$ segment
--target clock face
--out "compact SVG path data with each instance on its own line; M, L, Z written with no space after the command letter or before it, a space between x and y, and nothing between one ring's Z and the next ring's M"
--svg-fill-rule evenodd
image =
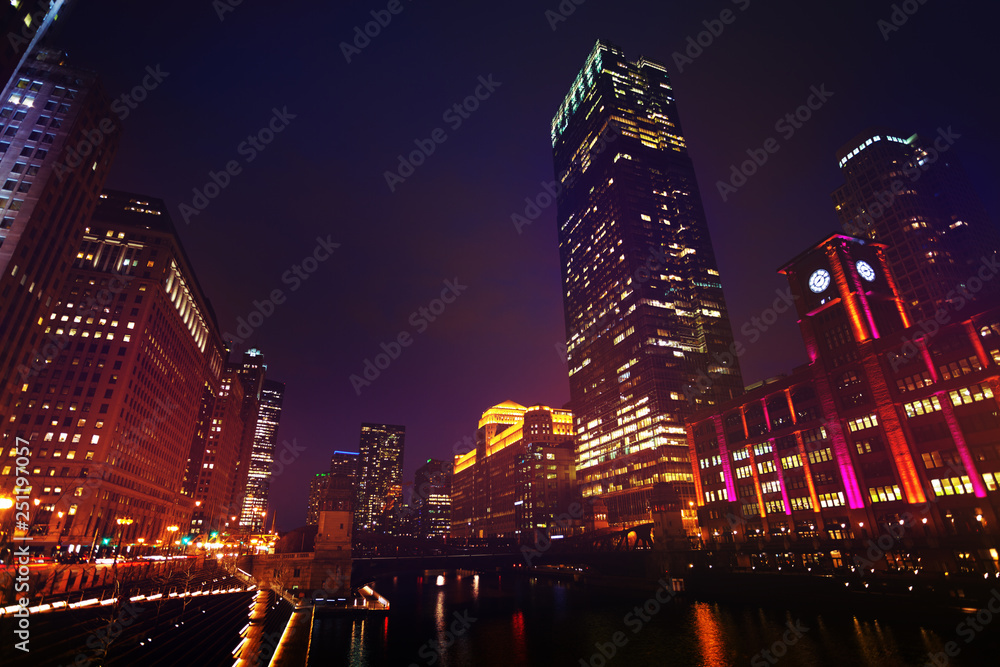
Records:
M818 269L812 273L808 281L809 287L813 292L819 294L826 290L829 286L831 278L829 272L824 269Z
M860 276L865 280L869 282L874 281L876 276L875 271L870 264L863 260L859 260L856 264L856 268Z

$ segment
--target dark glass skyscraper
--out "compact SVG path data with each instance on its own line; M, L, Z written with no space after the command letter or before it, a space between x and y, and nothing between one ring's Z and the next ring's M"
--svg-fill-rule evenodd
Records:
M417 535L421 538L431 538L446 537L450 534L451 518L451 502L450 498L453 463L430 458L415 473L412 503L416 513Z
M394 528L391 518L398 510L402 500L402 473L405 426L364 423L361 427L354 521L355 533L391 534Z
M584 496L604 495L612 523L648 519L648 491L655 482L676 482L685 500L694 494L682 420L693 406L708 406L742 392L742 380L733 350L733 336L694 170L687 150L666 68L649 60L628 61L620 49L606 42L597 42L551 123L551 132L559 192L557 203L572 411L576 417L578 472Z
M999 249L996 230L955 157L951 144L960 137L947 128L926 139L915 135L909 137L881 128L873 128L855 137L838 151L837 158L845 183L831 195L843 229L849 234L871 238L887 245L887 257L900 293L914 321L933 317L938 309L952 310L949 304L964 304L972 296L997 292L998 281L982 281L979 272Z

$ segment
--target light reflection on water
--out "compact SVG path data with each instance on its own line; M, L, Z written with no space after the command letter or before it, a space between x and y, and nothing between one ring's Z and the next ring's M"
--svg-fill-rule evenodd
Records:
M929 661L928 652L942 651L945 642L955 640L955 618L887 617L836 609L794 611L760 605L676 600L665 605L637 632L625 620L629 613L646 600L640 596L618 596L572 583L515 576L445 574L443 585L437 585L437 572L376 582L375 589L391 601L391 616L354 620L343 617L318 617L312 635L311 665L348 664L352 667L440 665L446 667L573 666L585 665L618 631L628 638L606 667L657 665L684 667L727 667L731 665L772 665L780 661L782 667L822 665L857 665L865 667L921 667ZM984 634L948 664L964 667L995 663L1000 633ZM456 614L476 619L469 629L453 634ZM800 638L789 628L802 628ZM438 641L448 646L437 653ZM775 662L764 659L766 649Z

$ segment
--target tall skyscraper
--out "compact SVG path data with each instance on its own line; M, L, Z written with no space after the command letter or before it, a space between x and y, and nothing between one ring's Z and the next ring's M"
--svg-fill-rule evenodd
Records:
M578 472L584 496L604 495L612 524L649 518L649 490L655 482L676 482L685 500L694 494L682 419L694 406L708 406L742 392L742 380L733 347L733 336L695 174L687 150L666 68L647 59L629 62L618 47L599 40L552 121L551 134L557 180L558 227L565 305L566 337L572 409L576 419Z
M3 421L0 486L11 484L15 435L29 441L31 463L28 476L34 498L39 501L29 530L38 546L77 544L88 548L102 537L129 542L142 537L149 544L172 538L167 526L188 527L195 501L183 493L185 470L202 407L203 389L207 381L218 387L223 362L221 336L162 201L139 195L107 190L101 196L99 207L78 240L67 283L54 300L52 314L45 320L44 336L58 343L58 351L18 392L12 419Z
M429 458L426 463L416 470L411 504L416 516L416 535L422 539L447 537L450 533L451 513L451 482L453 463Z
M354 519L355 533L392 534L395 527L392 519L402 503L402 472L405 438L405 426L363 423L361 427L356 495L357 500L354 504Z
M916 135L907 137L883 128L873 128L855 137L836 153L845 183L831 195L844 232L852 235L867 237L887 245L887 256L901 295L911 316L916 320L932 318L938 309L952 310L949 303L967 302L973 292L982 295L996 292L1000 284L994 280L983 284L977 274L983 266L983 258L990 258L998 251L998 234L957 160L952 144L954 137L946 130L926 140Z
M264 532L268 504L271 473L283 400L285 383L265 379L261 391L255 433L247 480L247 484L240 522L240 526L255 533Z
M31 384L45 364L65 353L68 341L41 331L61 293L115 153L119 137L117 117L110 112L110 102L94 74L68 66L63 53L40 49L17 72L10 92L0 103L0 341L0 422L8 423L14 397Z
M236 522L241 522L243 505L248 491L247 482L256 434L261 395L267 369L262 352L254 347L243 353L240 363L232 362L240 379L243 389L243 401L240 414L244 429L234 482L230 490L228 507L231 521L234 514L237 518ZM241 525L245 531L247 525Z

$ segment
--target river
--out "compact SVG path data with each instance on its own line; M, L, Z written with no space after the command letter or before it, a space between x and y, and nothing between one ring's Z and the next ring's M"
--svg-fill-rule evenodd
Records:
M1000 664L1000 619L967 623L956 613L914 614L907 609L879 618L859 610L810 607L808 601L793 609L771 604L702 601L677 597L660 604L646 595L597 589L574 583L525 576L447 572L397 577L376 581L375 589L391 601L390 616L355 620L344 617L317 617L313 630L309 664L360 667L568 666L629 667L669 665L688 667L832 665L881 667L943 665L974 666Z

